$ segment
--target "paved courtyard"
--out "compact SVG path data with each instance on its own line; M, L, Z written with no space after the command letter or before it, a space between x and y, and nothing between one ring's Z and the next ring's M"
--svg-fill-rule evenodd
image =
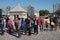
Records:
M60 30L59 27L57 31L50 32L52 31L39 32L39 34L35 35L32 34L31 36L23 35L19 38L14 37L16 36L9 35L8 33L4 33L6 34L2 36L0 34L0 40L60 40Z

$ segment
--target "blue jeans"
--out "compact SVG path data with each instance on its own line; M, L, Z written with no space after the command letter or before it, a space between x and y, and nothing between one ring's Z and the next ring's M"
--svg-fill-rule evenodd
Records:
M43 25L40 26L40 31L43 31Z
M2 35L4 32L3 28L4 28L3 24L0 24L1 31L0 29Z
M21 26L22 30L22 32L24 32L24 28L25 27Z

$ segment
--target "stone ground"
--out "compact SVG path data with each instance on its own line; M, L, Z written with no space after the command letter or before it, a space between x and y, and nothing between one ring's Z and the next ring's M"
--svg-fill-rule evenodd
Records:
M5 33L2 37L0 34L0 40L60 40L60 29L59 27L57 31L54 31L50 32L52 31L48 31L40 32L39 30L39 34L35 35L32 34L31 36L23 35L19 38L17 38L14 36L10 35L7 33Z

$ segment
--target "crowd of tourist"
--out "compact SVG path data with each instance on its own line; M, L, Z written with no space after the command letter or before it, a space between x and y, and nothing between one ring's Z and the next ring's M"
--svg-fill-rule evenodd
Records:
M38 19L36 16L33 18L29 17L29 15L26 19L22 18L20 18L16 17L13 21L12 19L8 17L9 18L5 18L1 16L0 19L0 32L2 36L4 33L4 32L8 32L10 34L14 34L14 31L16 36L21 36L23 34L31 36L32 32L34 34L38 34L38 32L39 34L38 29L40 29L40 32L47 31L56 31L57 29L57 22L58 22L56 17L51 17L53 16L48 17L40 16Z

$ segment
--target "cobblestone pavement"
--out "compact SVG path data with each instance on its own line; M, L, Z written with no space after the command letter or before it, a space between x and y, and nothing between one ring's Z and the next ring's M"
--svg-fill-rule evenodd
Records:
M49 31L39 32L39 34L35 35L32 34L31 36L23 35L19 38L13 37L15 36L10 35L7 33L5 33L2 37L0 34L0 40L60 40L60 30L59 27L57 31L51 31L53 32Z

